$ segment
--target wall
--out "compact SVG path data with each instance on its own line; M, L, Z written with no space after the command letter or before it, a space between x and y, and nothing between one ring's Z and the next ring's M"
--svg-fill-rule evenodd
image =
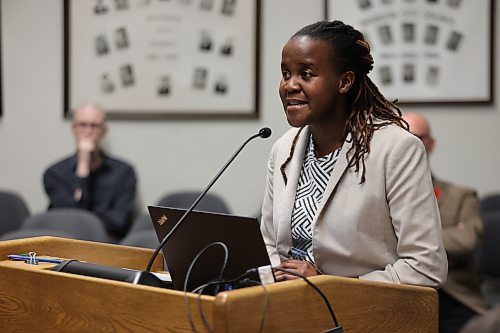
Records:
M140 206L144 209L147 204L155 203L164 193L181 189L203 189L242 142L265 125L271 127L274 133L270 139L252 141L214 187L213 191L225 197L234 213L253 216L258 213L263 192L267 157L272 144L287 128L277 92L281 48L292 33L302 26L323 18L323 0L262 0L261 27L261 84L260 119L237 121L110 121L110 130L105 144L113 154L129 161L135 166L139 177ZM63 85L62 80L62 1L16 0L3 0L2 5L2 28L4 104L4 113L0 121L0 153L1 159L0 188L14 189L25 197L32 212L45 210L47 203L41 180L42 174L47 165L73 151L73 143L68 122L62 118ZM438 106L416 107L411 109L423 112L431 121L437 141L436 153L431 162L434 172L441 177L477 188L481 195L500 190L500 178L496 175L500 167L500 157L496 146L500 141L500 114L497 105L481 106L464 105L449 107ZM495 35L495 44L500 45L500 32ZM500 6L496 6L495 16L500 17ZM500 96L500 89L497 84L495 96ZM494 78L499 78L499 65Z

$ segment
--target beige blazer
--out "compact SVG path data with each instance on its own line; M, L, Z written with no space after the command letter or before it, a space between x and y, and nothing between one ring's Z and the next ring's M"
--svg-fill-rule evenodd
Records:
M388 125L374 133L370 146L370 152L366 159L366 182L360 185L361 169L357 174L353 168L347 168L348 162L346 154L351 145L348 137L342 148L313 222L313 253L317 270L325 274L362 278L371 280L437 287L447 279L447 261L442 239L439 214L424 147L418 139L398 126ZM310 135L308 126L300 134L293 157L286 169L288 181L286 187L279 168L289 155L293 138L299 129L292 128L273 145L268 165L267 182L262 211L261 229L271 261L275 265L289 258L288 252L292 245L290 221L299 177L305 152Z

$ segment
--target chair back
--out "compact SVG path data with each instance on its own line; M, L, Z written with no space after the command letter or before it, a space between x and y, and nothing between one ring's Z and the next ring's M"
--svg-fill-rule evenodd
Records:
M483 215L483 219L484 227L481 244L477 252L476 261L476 265L478 272L482 275L486 275L495 276L500 278L500 211L486 214Z
M500 194L493 194L482 197L480 201L480 208L482 213L485 214L496 211L500 211Z
M14 192L8 191L0 191L0 235L16 230L20 228L23 222L30 214L29 210L24 200L21 196Z
M159 241L156 234L154 230L139 230L128 234L125 238L120 241L120 245L139 247L154 249L159 245Z
M61 231L49 229L21 229L13 231L4 234L0 236L0 241L7 240L26 238L42 236L50 236L68 238L75 238L71 234Z
M476 254L476 267L480 277L481 285L481 289L486 302L490 306L492 306L500 304L500 211L492 212L483 215L484 228L482 242Z
M175 193L171 193L164 196L161 199L158 203L158 205L162 206L185 209L189 208L199 196L201 192L177 192ZM210 212L230 214L230 210L224 200L219 196L215 194L211 193L207 193L201 201L196 205L195 210Z
M127 235L140 231L146 230L150 231L154 233L154 227L152 223L150 215L146 213L142 213L136 217L131 226L129 231L128 231Z
M76 239L86 240L100 242L108 242L109 238L102 222L97 216L89 211L75 208L59 208L55 209L52 209L45 212L32 215L24 221L21 229L44 229L60 231L70 234Z
M143 230L136 230L133 232L129 232L125 238L120 241L120 245L138 247L151 249L155 249L158 247L159 243L156 233L153 229L149 230L145 229ZM164 270L168 272L168 267L166 262L164 259Z

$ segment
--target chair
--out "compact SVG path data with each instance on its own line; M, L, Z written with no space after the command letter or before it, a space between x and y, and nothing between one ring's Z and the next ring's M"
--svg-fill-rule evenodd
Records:
M161 198L158 205L163 206L186 209L190 207L198 197L201 192L178 192L174 193L168 194ZM203 199L199 202L195 208L195 210L205 211L210 212L230 214L230 211L224 200L219 196L215 194L207 193Z
M127 236L134 233L141 231L146 230L152 231L154 234L154 228L152 223L151 218L148 213L145 213L138 215L133 222L127 234Z
M21 228L22 230L33 229L39 229L52 230L64 232L74 236L71 238L100 242L106 242L110 241L102 221L94 214L85 210L74 208L58 208L56 209L52 209L45 212L32 215L25 220Z
M476 255L476 267L482 281L482 290L487 303L491 306L496 304L500 304L500 221L500 211L483 214L484 229L483 234L482 243Z
M170 194L163 196L156 205L178 208L182 208L186 209L189 208L199 195L199 193L193 192L182 192L178 193ZM229 210L223 200L217 196L212 194L207 194L194 209L213 212L224 213L229 213ZM152 231L154 234L154 228L149 213L142 213L137 216L133 222L130 229L127 234L126 238L134 233L146 230Z
M481 211L483 214L487 214L490 212L496 211L500 211L500 194L492 194L490 195L484 196L480 201L480 207Z
M120 245L139 247L154 249L159 245L159 241L155 232L153 228L152 230L137 230L134 232L130 233L124 238L120 241Z
M150 230L145 229L141 230L136 230L133 232L129 232L125 238L121 240L120 245L139 247L151 249L155 249L158 247L159 243L156 233L153 228ZM168 272L168 267L166 262L164 259L164 270Z
M148 213L142 213L135 218L129 230L125 236L119 242L119 244L123 245L140 247L151 248L156 248L158 244L156 233L150 217Z
M30 214L29 210L25 202L20 195L14 192L8 191L0 191L0 235L9 232L19 229L22 223Z
M62 231L47 229L21 229L19 230L15 230L4 234L0 236L0 241L25 238L43 236L51 236L67 238L75 238L71 234Z

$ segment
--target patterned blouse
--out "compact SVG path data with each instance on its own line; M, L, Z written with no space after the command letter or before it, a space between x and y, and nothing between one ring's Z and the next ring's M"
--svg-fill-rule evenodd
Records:
M298 184L293 212L291 220L291 230L293 246L289 254L293 259L306 260L314 265L314 260L312 252L312 237L313 221L334 167L340 152L340 148L329 154L320 158L316 158L314 150L314 144L311 134L308 147L306 151Z

